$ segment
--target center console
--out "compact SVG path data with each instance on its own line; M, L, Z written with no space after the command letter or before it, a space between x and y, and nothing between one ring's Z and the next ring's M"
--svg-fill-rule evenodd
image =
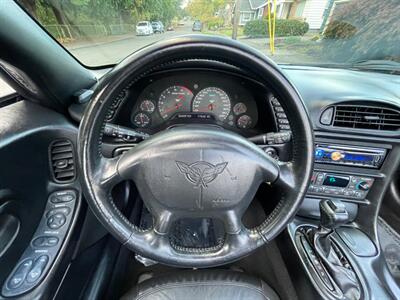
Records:
M317 294L325 299L373 299L377 294L379 299L390 299L388 293L379 286L379 281L370 279L377 274L375 269L383 264L377 262L383 259L379 254L379 243L371 225L374 223L375 209L382 198L387 187L386 179L392 167L388 162L393 152L393 147L389 142L378 144L379 140L344 137L342 141L337 135L332 138L317 136L315 147L315 155L314 168L307 194L295 220L288 227L288 232L298 256Z
M354 219L357 213L358 205L363 205L369 203L368 197L377 179L381 178L380 170L390 149L375 147L375 144L367 145L353 145L349 144L332 142L324 140L315 144L315 159L314 170L305 200L299 212L300 216L315 218L319 218L319 209L318 204L320 200L327 199L336 199L344 202L349 213L350 220Z
M310 195L332 196L351 199L360 200L366 199L368 192L371 188L374 182L374 178L353 173L352 172L345 174L330 172L326 166L322 172L314 171L308 191ZM383 163L386 156L387 149L361 147L357 147L333 144L317 144L315 148L315 163L323 165L331 165L347 167L353 167L374 169L378 169Z

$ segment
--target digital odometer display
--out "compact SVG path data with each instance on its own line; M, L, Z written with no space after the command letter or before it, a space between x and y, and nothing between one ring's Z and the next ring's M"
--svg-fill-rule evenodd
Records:
M222 121L226 119L229 114L231 110L231 102L229 97L226 92L219 88L215 87L209 87L200 91L196 96L193 102L192 107L192 112L197 112L210 113L214 115L218 120Z
M165 120L169 118L173 115L178 112L189 112L191 108L191 101L193 97L193 93L187 88L183 86L171 86L162 92L159 98L158 105L158 109L161 116Z

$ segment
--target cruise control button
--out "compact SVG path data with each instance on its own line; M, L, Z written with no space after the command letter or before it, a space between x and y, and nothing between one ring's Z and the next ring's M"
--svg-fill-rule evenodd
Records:
M57 229L61 227L65 224L66 220L66 216L60 213L56 213L48 218L47 224L50 229Z
M28 259L19 265L19 266L11 278L9 279L7 283L7 287L10 289L15 289L19 287L22 284L31 268L33 263L33 259Z
M36 260L33 267L26 277L26 281L29 283L32 283L38 280L42 274L47 264L49 259L47 255L42 255Z
M68 216L71 211L72 210L68 207L58 207L60 208L56 208L51 210L46 213L46 218L48 218L53 215L57 213L60 213L66 216Z
M35 239L32 244L36 247L51 247L55 246L58 242L60 240L56 237L50 236L42 236Z

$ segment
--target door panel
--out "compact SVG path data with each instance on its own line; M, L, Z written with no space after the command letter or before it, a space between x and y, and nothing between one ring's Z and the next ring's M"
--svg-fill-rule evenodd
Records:
M53 177L49 156L49 146L54 140L67 139L72 142L74 152L76 153L76 145L77 129L62 115L33 103L26 101L19 102L0 108L0 289L4 297L4 284L11 273L16 272L15 268L25 250L32 248L31 255L35 266L38 255L48 255L50 259L43 275L32 284L33 288L23 294L26 299L47 298L51 289L58 287L54 283L57 273L62 273L59 267L70 238L70 234L75 223L75 218L80 201L79 187L76 179L69 183L56 183ZM48 247L32 247L32 239L37 233L38 225L50 219L43 214L48 213L49 207L48 197L53 192L72 188L77 192L77 199L69 218L67 233L60 240L60 245L52 249L57 249L56 253L51 252ZM49 228L44 228L42 232L52 233ZM57 235L61 229L57 229L52 232Z

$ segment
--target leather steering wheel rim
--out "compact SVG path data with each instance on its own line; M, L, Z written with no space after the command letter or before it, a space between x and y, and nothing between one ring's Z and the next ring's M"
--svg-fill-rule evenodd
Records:
M101 79L81 122L79 132L79 161L81 172L80 178L83 192L94 214L109 232L129 249L143 256L168 265L183 267L209 267L226 264L249 254L275 237L282 231L295 215L305 195L313 167L313 152L314 145L312 127L305 107L297 91L275 63L262 54L248 47L231 40L216 37L198 36L186 36L156 43L140 50L127 58ZM221 247L202 249L192 249L168 246L168 239L160 226L147 231L142 230L125 218L112 201L110 188L123 179L121 175L129 174L135 165L134 159L144 146L148 152L151 143L165 143L167 134L178 143L183 143L189 129L157 135L153 141L144 141L120 162L120 158L108 159L102 156L101 143L107 113L114 100L123 87L129 86L158 67L167 65L172 62L199 59L213 60L233 65L257 75L259 81L273 87L288 117L292 130L292 161L288 163L275 163L247 142L232 134L219 134L206 129L193 129L196 135L204 141L211 135L219 143L240 143L240 151L250 151L254 161L261 160L253 169L256 178L281 186L282 190L280 201L273 211L262 224L250 230L239 226L227 226L232 230ZM165 210L157 210L156 219L163 222L168 219L169 214L164 214ZM141 175L147 169L142 167ZM207 147L206 142L199 146ZM228 214L234 211L227 208ZM148 158L149 154L140 156ZM141 180L139 175L135 180Z

